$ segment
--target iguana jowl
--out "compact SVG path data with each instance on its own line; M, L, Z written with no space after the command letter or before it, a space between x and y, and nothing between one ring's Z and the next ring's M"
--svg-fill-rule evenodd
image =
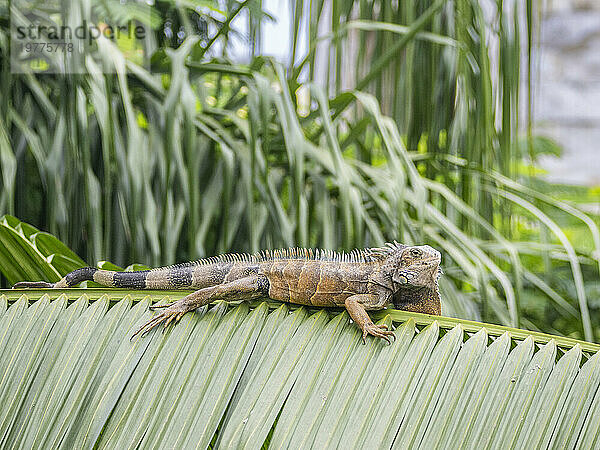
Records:
M166 309L142 326L134 335L146 333L161 323L166 327L172 322L178 322L185 313L217 300L229 301L267 296L271 299L298 304L321 307L345 307L352 319L363 331L363 342L368 334L388 340L394 334L384 325L374 325L366 310L377 310L392 306L399 309L438 315L441 311L438 283L441 254L430 246L408 246L393 242L382 247L339 253L327 250L293 249L266 251L253 255L229 254L187 263L145 271L115 272L89 267L75 270L56 283L36 282L22 282L15 284L12 288L63 288L75 286L83 281L92 280L104 286L137 289L179 289L194 288L196 291L169 305L157 307Z

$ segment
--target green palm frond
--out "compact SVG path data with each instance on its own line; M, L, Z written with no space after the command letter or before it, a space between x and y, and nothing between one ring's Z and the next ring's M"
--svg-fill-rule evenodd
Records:
M0 295L0 399L3 405L0 426L3 447L118 448L261 448L410 448L478 448L482 445L522 448L590 448L595 446L600 424L597 420L595 395L600 384L600 361L595 344L478 323L397 311L381 312L380 320L395 323L397 340L391 345L371 338L362 346L358 331L346 314L259 301L228 306L222 302L189 314L165 334L158 331L130 342L132 331L150 317L150 301L176 299L181 293L89 289L61 291L2 291Z

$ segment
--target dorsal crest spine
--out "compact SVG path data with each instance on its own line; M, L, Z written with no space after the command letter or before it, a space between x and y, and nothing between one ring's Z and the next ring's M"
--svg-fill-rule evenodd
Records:
M312 260L359 263L364 263L375 262L384 259L391 254L403 250L406 246L395 241L376 248L356 249L349 252L339 252L328 249L296 248L269 250L263 250L254 254L244 253L237 253L225 254L206 258L195 261L154 269L152 270L161 270L165 269L187 267L191 266L224 263L236 263L240 262L253 263L285 259Z

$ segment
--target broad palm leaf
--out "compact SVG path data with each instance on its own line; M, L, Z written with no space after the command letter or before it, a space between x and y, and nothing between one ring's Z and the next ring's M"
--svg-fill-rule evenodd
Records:
M600 428L595 397L600 383L600 361L595 344L472 322L397 311L381 312L380 320L395 324L397 340L391 345L372 338L363 346L358 331L345 313L300 308L260 301L230 307L222 302L189 314L165 334L156 329L146 338L128 340L134 329L150 317L149 302L177 298L183 294L140 291L74 289L63 291L2 291L0 295L0 401L0 432L2 447L51 448L262 448L408 448L480 448L484 443L493 447L540 448L594 448Z

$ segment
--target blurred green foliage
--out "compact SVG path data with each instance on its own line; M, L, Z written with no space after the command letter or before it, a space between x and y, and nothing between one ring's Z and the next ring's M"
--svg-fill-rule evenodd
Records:
M591 339L600 327L597 319L600 258L599 218L578 205L599 201L597 192L544 182L534 164L537 155L558 152L550 140L531 136L530 125L519 113L519 103L531 104L531 87L521 90L521 73L530 78L535 19L532 1L496 1L487 9L474 0L397 2L291 1L292 38L289 61L277 61L261 54L261 26L267 17L258 0L240 2L157 2L147 24L148 36L134 47L140 50L134 57L117 43L101 38L95 42L100 59L86 58L84 74L67 74L62 54L47 54L47 67L59 68L58 73L16 75L9 65L8 10L4 9L0 34L0 155L1 173L0 212L11 214L57 236L90 263L103 259L123 266L135 261L154 266L226 252L293 246L345 249L379 245L387 240L430 244L443 251L445 273L441 282L445 314ZM103 15L126 22L136 12L121 8L87 9L86 2L72 1L69 8L43 18L69 24ZM234 19L247 22L249 62L241 65L230 58L231 40L239 38ZM19 234L25 248L38 246L13 218L6 216L3 231ZM300 29L307 29L308 54L300 55ZM57 275L42 264L32 275L49 279ZM31 256L35 262L52 254L40 249ZM27 60L13 54L13 64L31 64ZM46 262L61 274L68 266ZM2 269L9 283L17 273ZM24 18L35 21L35 10Z

